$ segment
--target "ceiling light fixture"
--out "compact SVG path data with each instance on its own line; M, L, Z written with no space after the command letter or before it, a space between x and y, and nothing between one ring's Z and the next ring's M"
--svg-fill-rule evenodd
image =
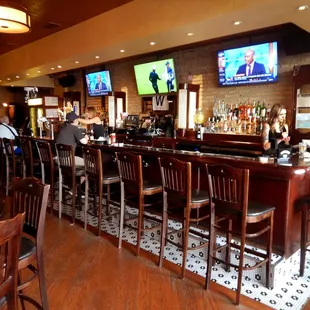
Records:
M123 53L126 51L122 49L121 48L120 52Z
M157 43L155 42L150 42L150 45L155 45Z
M299 11L303 11L309 8L308 7L307 5L302 5L297 8Z
M28 73L25 75L29 76L31 74Z
M243 24L242 23L242 21L235 21L233 24L236 26Z
M62 66L60 65L57 66L58 68L62 68Z
M17 74L16 78L18 79L19 77Z
M39 71L36 72L41 73L40 69Z
M8 82L10 79L11 78L7 78Z
M21 33L25 33L29 32L31 27L30 20L30 16L27 11L27 9L21 6L14 4L8 3L0 4L0 32L5 33L14 34Z
M56 68L52 67L51 70L54 70Z
M76 64L80 63L78 62L80 61L75 61Z
M97 59L101 58L99 56L95 56L96 60Z
M195 34L191 32L186 34L189 36L193 36Z
M3 103L3 107L8 107L8 104L7 103Z

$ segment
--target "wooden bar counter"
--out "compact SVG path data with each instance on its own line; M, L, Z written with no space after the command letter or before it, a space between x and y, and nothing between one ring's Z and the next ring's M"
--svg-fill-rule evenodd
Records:
M101 145L93 143L92 146L100 149L107 157L111 158L115 152L134 152L142 155L144 160L146 173L153 178L160 178L157 157L173 157L184 161L201 162L208 164L226 164L250 170L250 186L249 199L253 201L275 206L275 223L273 244L274 252L287 258L299 249L300 231L300 213L296 207L298 200L309 192L310 162L308 163L301 161L294 155L289 161L280 163L276 162L260 163L258 159L249 157L204 153L143 146L122 144L106 145Z

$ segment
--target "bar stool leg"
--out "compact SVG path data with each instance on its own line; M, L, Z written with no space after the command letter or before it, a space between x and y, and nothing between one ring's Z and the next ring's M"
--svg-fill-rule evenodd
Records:
M227 272L230 272L230 265L229 265L231 262L231 242L232 234L229 232L226 235L226 241L227 245L226 250L226 262L227 264L225 268ZM229 231L233 231L232 230L232 221L230 218L228 221L228 227Z
M111 214L110 205L110 189L111 191L110 186L110 184L107 184L107 192L106 203L107 211L107 215L110 215Z
M139 256L140 251L141 237L143 231L144 225L144 196L140 196L142 195L140 194L138 206L139 213L138 218L138 224L137 237L137 241L136 256Z
M120 216L119 233L118 248L120 249L122 246L122 242L123 228L124 224L125 206L125 199L124 184L122 181L120 185L121 189L121 195Z
M61 169L59 169L59 220L62 216L62 194L63 190L62 185L62 176Z
M9 160L7 156L6 157L6 196L8 196L9 190Z
M271 267L272 251L273 233L273 225L274 215L274 211L272 211L269 218L269 224L270 226L268 234L268 238L267 253L268 261L266 265L266 286L269 290L270 286L271 274Z
M210 209L209 224L209 238L208 253L207 264L206 279L205 288L207 291L210 287L211 275L212 271L213 259L213 255L215 247L215 231L214 227L215 217L214 206L210 206L211 210Z
M53 172L51 172L50 177L50 201L51 211L50 209L51 215L53 215L54 207L54 194L55 196L54 187L54 176Z
M307 205L303 205L302 213L301 218L301 235L300 254L300 275L301 277L304 276L305 263L306 257L306 253L307 233L307 229L308 207Z
M241 290L242 286L242 278L243 272L244 258L245 240L246 229L245 228L242 228L242 235L240 249L239 265L238 270L238 278L237 289L235 305L239 305L240 301Z
M163 263L164 250L165 248L166 238L168 226L167 223L168 223L167 218L168 218L167 207L168 206L167 201L167 194L164 190L163 195L163 210L162 223L161 242L159 260L159 267L162 267Z
M184 210L184 215L185 219L184 224L185 224L183 228L184 232L183 244L183 255L182 272L182 279L184 279L186 270L187 255L188 247L189 228L190 224L190 209L188 205Z
M86 173L85 180L85 198L84 215L84 229L87 229L88 219L87 220L88 203L89 196L88 192L89 188L89 181L88 176Z
M102 214L102 194L103 196L102 190L103 192L102 185L101 187L98 183L99 198L98 205L98 232L97 234L100 238L101 234L101 230Z

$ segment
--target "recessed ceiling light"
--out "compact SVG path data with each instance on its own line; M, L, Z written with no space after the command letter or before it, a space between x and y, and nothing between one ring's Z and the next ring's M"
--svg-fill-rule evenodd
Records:
M242 24L242 21L235 21L233 24L237 26Z
M120 52L123 53L126 51L122 49L121 48Z
M28 73L25 75L29 76L31 74Z
M7 78L7 80L10 80L10 78Z
M60 65L57 66L58 68L62 68L62 66Z
M14 85L11 85L11 87L14 87Z
M16 77L17 78L19 78L18 74Z
M95 56L96 59L100 58L100 56Z
M54 70L56 68L52 67L51 66L51 70Z
M39 71L38 69L37 73L41 73L40 69Z
M3 81L1 80L0 80L1 83Z
M80 61L75 61L76 64L80 63L78 62Z
M186 34L189 36L193 36L195 34L191 32Z
M157 42L152 42L154 41L150 42L150 45L155 45L156 43Z
M297 8L300 12L301 11L308 9L308 6L306 5L302 5Z

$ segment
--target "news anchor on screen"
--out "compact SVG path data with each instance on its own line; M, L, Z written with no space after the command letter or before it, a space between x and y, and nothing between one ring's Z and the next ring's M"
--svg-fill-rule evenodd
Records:
M237 75L252 76L266 74L266 70L264 64L259 63L255 61L254 57L255 55L255 51L251 49L247 50L244 56L245 60L246 63L240 66L236 74Z
M106 90L107 90L107 87L105 83L103 82L102 81L101 75L99 73L97 76L97 82L95 86L95 91Z

